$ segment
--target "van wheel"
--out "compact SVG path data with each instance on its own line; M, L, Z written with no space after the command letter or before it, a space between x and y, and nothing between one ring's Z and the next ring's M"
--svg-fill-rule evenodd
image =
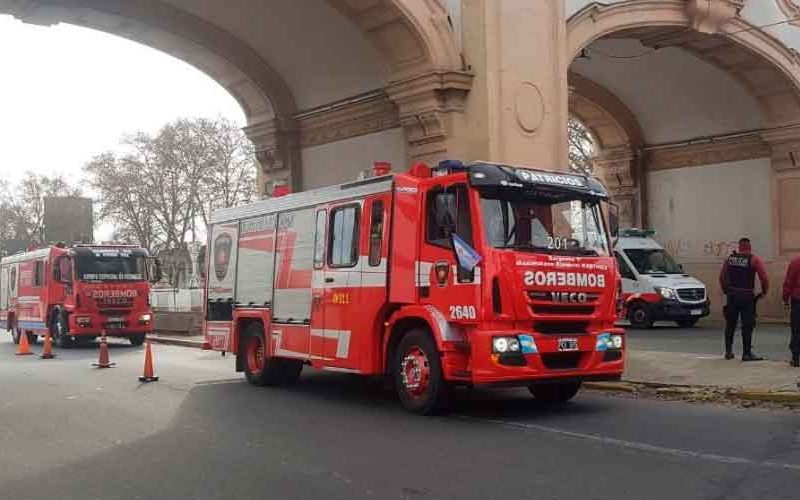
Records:
M269 386L288 385L295 382L299 378L304 364L300 361L273 357L268 359L266 355L267 348L263 326L259 323L253 323L245 330L244 341L240 349L240 354L243 358L246 378L250 384L258 386Z
M56 312L51 323L51 334L53 342L57 347L66 349L72 347L72 341L69 332L67 314L60 312Z
M572 399L578 392L581 386L581 382L571 382L567 383L558 383L534 384L529 386L529 390L537 401L546 404L562 404Z
M697 323L698 319L694 318L693 319L679 320L676 321L676 322L680 328L690 328L694 327Z
M629 309L628 318L633 328L642 329L648 329L652 327L654 322L653 314L650 309L646 304L639 302L632 305Z
M424 330L416 329L408 332L404 335L396 349L392 370L396 389L402 404L407 409L415 413L425 415L446 411L451 395L451 389L444 380L440 355L430 334Z

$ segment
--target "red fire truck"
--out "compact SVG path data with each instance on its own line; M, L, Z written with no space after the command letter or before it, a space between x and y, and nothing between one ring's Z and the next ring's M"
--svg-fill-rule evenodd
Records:
M204 330L208 348L237 354L237 367L253 385L282 385L296 380L305 364L329 371L391 376L403 405L424 415L442 407L454 385L526 385L537 399L559 403L574 397L583 381L618 379L623 372L623 331L614 325L619 305L619 278L604 215L607 192L597 180L584 176L518 168L497 164L448 161L433 169L418 163L407 173L391 175L385 165L376 166L377 174L367 179L261 201L215 212L210 231Z
M131 246L116 246L78 245L68 248L62 245L56 245L14 255L0 260L0 327L10 331L16 344L24 333L32 344L49 330L56 345L65 348L75 343L95 339L104 329L108 335L128 338L133 345L141 345L152 328L153 316L150 304L148 274L157 280L160 270L146 250Z

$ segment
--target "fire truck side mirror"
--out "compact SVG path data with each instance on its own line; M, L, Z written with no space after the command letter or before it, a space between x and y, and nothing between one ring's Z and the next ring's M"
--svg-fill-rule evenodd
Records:
M616 239L619 235L619 206L613 203L609 203L609 228L612 238Z

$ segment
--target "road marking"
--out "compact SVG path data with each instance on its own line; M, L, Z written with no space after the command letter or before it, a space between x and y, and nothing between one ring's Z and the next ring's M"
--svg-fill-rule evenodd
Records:
M795 464L767 461L761 461L738 457L734 457L684 449L672 448L625 440L598 435L565 430L542 425L481 418L459 415L455 416L459 419L492 424L524 431L536 431L625 448L640 451L683 458L690 458L726 464L742 465L796 471L800 471L800 464Z

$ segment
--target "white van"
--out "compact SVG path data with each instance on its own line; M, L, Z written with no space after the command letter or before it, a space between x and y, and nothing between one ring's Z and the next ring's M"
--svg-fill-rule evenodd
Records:
M680 327L693 327L699 319L710 314L710 303L705 285L700 281L686 274L683 269L664 249L654 238L655 232L650 230L624 229L619 231L619 238L615 246L615 253L619 266L619 271L622 277L626 316L633 328L650 328L655 321L675 321Z

